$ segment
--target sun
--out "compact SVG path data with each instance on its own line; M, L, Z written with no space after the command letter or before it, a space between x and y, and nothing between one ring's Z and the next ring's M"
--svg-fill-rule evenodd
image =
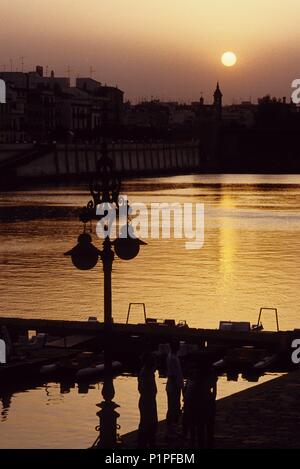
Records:
M237 57L235 53L230 51L228 51L224 53L221 58L222 64L227 67L231 67L235 65L237 62Z

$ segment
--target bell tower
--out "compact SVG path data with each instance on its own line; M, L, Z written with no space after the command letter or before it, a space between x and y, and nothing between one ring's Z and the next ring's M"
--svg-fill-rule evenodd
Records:
M218 81L216 89L214 93L214 108L215 114L217 119L220 120L222 115L222 101L223 95L221 91L219 86L219 82Z

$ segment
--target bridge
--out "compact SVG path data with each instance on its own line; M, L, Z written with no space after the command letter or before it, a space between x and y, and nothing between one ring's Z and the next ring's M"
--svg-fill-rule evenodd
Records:
M56 182L88 178L96 171L96 164L101 152L101 145L81 144L17 144L13 145L0 145L0 172L2 176L2 182L8 180L24 183L28 182L34 183L46 180ZM199 142L167 143L111 143L107 145L111 158L114 162L116 171L126 177L132 177L175 174L183 174L198 171L205 166L207 158Z

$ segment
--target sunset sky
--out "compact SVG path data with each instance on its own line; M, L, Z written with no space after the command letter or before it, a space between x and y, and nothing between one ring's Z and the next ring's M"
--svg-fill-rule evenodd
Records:
M117 85L125 91L127 98L134 100L155 97L163 99L194 100L199 99L201 91L209 103L216 83L219 79L226 103L269 93L280 96L290 96L292 79L300 77L300 26L300 0L210 0L206 2L199 0L88 0L81 2L70 0L2 0L0 18L0 70L6 63L6 69L10 70L10 57L15 67L21 69L20 56L25 56L25 70L33 69L36 64L47 65L59 75L66 75L68 66L72 69L72 76L88 76L91 65L95 70L94 77L105 83ZM238 58L237 65L231 68L223 67L220 59L224 51L234 51Z

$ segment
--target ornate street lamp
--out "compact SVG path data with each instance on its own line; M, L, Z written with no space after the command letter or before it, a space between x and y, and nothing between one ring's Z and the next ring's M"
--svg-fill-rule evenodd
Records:
M97 215L97 207L102 204L115 209L118 216L119 212L121 181L115 171L113 161L109 158L107 144L103 142L101 151L102 155L97 163L96 176L90 183L90 191L93 199L81 210L80 219L84 225L84 231L78 238L78 244L64 255L70 256L74 266L81 270L89 270L95 268L100 257L102 262L104 275L104 353L105 377L102 392L104 401L97 406L101 409L97 414L100 419L99 436L93 447L109 449L117 446L117 419L119 415L116 411L118 405L113 402L115 393L112 375L112 356L111 352L112 336L112 284L111 280L112 274L112 267L115 255L124 260L134 259L138 255L141 245L147 244L137 238L130 236L128 213L129 208L127 202L127 224L122 229L122 236L125 229L127 237L120 237L114 241L110 241L110 225L106 226L107 235L100 250L93 245L91 236L86 231L86 224L95 220L99 221L106 215Z

